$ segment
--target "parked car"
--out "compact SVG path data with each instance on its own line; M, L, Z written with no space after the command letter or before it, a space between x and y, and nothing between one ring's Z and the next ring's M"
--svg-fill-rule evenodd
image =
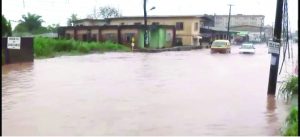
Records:
M211 53L219 52L224 53L231 53L231 45L229 41L227 40L217 40L213 41L213 42L211 46Z
M255 48L253 44L251 43L243 43L239 49L239 53L244 53L255 54Z

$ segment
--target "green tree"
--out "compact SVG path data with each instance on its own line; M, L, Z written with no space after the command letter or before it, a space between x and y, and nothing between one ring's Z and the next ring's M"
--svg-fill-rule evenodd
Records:
M107 6L103 7L100 7L99 9L99 13L101 17L105 19L113 17L118 17L122 16L119 10L115 8Z
M39 15L28 13L26 14L28 15L22 15L22 19L21 19L19 24L16 27L14 31L18 32L22 32L37 33L42 32L40 31L45 29L42 27L42 23L45 22L40 18L43 18Z
M12 34L11 24L9 20L8 22L7 19L3 16L5 15L2 15L2 36L11 36Z
M103 6L105 7L99 7L98 10L94 9L93 8L93 13L88 15L87 17L89 18L96 19L105 19L115 17L120 17L122 16L121 12L117 9L113 7L107 6Z
M48 25L47 27L47 31L50 32L57 32L57 30L59 26L59 24L51 24L53 25Z
M67 25L70 26L74 26L74 21L78 20L77 14L72 14L70 18L68 18Z

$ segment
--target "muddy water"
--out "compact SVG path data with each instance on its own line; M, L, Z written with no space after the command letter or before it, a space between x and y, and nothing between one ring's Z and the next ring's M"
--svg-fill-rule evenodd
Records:
M238 48L234 46L231 54L215 54L211 55L208 49L189 51L154 53L150 54L140 53L116 53L94 54L79 56L66 56L48 59L37 60L33 63L15 64L2 67L2 127L3 135L279 135L279 130L287 114L289 107L282 100L267 96L267 91L270 63L270 56L265 45L259 45L255 55L246 55L238 54Z

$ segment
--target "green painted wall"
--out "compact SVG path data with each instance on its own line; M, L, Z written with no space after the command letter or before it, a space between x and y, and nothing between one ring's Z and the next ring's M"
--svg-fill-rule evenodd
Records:
M138 39L138 47L140 48L144 48L144 31L143 30L139 30Z
M160 28L159 31L159 39L158 44L159 42L158 46L159 44L159 48L163 48L166 43L166 29L164 29Z
M151 31L150 47L151 48L163 48L166 43L166 29L162 28L158 28L158 29Z
M159 31L157 30L152 30L150 33L150 48L159 48Z
M162 28L158 28L154 30L151 30L150 35L149 33L149 37L150 47L148 48L154 48L152 49L159 48L163 48L165 45L167 41L166 42L166 38L167 32L166 34L166 29ZM144 32L143 30L139 30L138 39L138 47L140 48L144 48Z

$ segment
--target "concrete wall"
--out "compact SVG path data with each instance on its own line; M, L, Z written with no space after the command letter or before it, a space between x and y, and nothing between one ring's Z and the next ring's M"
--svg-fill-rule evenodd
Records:
M105 29L107 30L102 30L102 36L104 41L107 40L109 40L113 42L118 42L118 30L114 29Z
M144 31L142 26L140 25L135 25L131 26L104 26L100 27L94 26L93 27L87 26L63 27L59 30L61 30L60 36L63 37L70 36L70 34L74 35L75 36L70 38L75 38L77 35L77 40L85 40L89 41L93 40L98 41L105 41L110 40L114 42L122 44L131 47L132 42L132 38L134 38L134 41L135 47L144 48ZM169 47L173 46L174 42L174 34L176 34L175 28L171 26L156 26L154 29L153 26L150 30L150 42L150 48L156 48ZM73 34L77 34L76 36Z
M17 63L28 62L33 62L34 60L33 42L33 37L23 37L22 36L21 41L20 49L8 49L7 46L7 38L2 38L2 51L4 51L5 57L5 64Z
M95 25L100 26L102 26L106 23L103 21L99 21L85 20L86 21L78 22L74 23L74 26L81 26L79 25L86 26L97 26Z

